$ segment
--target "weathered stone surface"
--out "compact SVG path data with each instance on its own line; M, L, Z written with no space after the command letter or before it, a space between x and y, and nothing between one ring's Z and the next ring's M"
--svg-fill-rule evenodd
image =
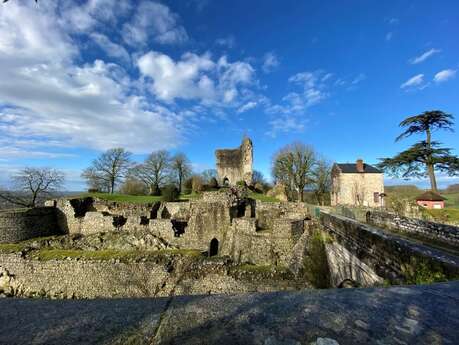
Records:
M0 243L10 243L17 242L40 236L47 236L61 233L60 232L56 219L56 214L54 208L50 207L43 207L39 208L22 210L16 210L0 211Z
M253 172L252 166L253 162L253 145L251 140L247 137L243 139L241 146L235 149L220 149L215 151L216 159L216 163L218 179L218 183L221 185L234 185L240 181L244 181L247 185L251 185Z
M456 345L459 334L459 281L425 286L398 287L374 289L352 289L270 293L259 294L196 296L150 299L132 299L64 301L9 299L0 299L0 343L12 345L21 344L69 344L159 344L208 345L245 344L249 345L282 344L330 344L349 345L372 344L409 344L428 345L437 344Z
M304 288L308 284L289 276L275 275L274 272L250 272L246 273L226 258L210 259L198 257L162 254L142 260L120 261L119 259L103 260L74 259L43 260L24 258L16 254L0 254L0 293L10 296L64 298L112 298L135 297L154 297L174 295L185 295L271 291Z

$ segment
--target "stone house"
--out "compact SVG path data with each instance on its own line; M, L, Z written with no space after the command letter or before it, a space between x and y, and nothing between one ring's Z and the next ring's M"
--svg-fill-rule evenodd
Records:
M438 193L432 191L428 191L416 197L416 202L419 206L430 209L443 209L445 206L445 202L446 198L443 197Z
M219 149L215 151L218 180L219 185L223 186L226 185L235 185L240 181L245 181L248 186L252 184L253 167L252 169L253 161L253 145L251 140L246 136L239 147L235 149Z
M342 205L360 206L371 207L380 207L384 206L384 179L383 172L371 165L365 163L360 158L355 164L351 163L334 163L332 170L332 179L331 206Z

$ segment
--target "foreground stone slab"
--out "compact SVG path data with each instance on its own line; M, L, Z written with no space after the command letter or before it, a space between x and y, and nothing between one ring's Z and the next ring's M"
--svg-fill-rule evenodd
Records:
M459 281L425 286L399 287L371 289L309 290L294 292L262 293L235 295L185 296L159 299L71 300L63 301L11 299L0 300L0 344L232 344L288 345L296 344L456 344L459 337Z

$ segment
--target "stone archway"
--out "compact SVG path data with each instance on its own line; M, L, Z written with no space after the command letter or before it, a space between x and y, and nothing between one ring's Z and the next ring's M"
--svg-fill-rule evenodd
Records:
M223 186L229 186L229 179L226 177L224 177L223 180Z
M215 256L218 255L219 245L219 241L215 238L214 238L210 241L209 252L209 257Z

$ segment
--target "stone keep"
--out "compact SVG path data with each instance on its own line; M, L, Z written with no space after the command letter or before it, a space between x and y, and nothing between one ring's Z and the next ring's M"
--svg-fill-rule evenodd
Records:
M247 137L245 137L242 142L241 146L235 149L220 149L216 150L216 163L219 185L234 185L239 181L245 181L249 186L252 182L253 171L252 167L253 161L253 145L251 140Z

